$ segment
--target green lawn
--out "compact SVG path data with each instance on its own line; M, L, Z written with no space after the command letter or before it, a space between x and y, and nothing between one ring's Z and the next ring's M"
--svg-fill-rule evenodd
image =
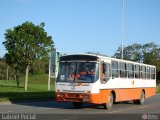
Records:
M17 88L15 80L7 80L9 81L4 80L0 80L0 102L3 101L9 101L26 100L33 100L50 99L54 99L54 82L52 78L51 81L51 91L48 91L48 76L47 74L44 74L40 75L30 75L29 78L28 85L28 89L27 93L24 89L24 77L21 77L20 80L20 86L21 87Z

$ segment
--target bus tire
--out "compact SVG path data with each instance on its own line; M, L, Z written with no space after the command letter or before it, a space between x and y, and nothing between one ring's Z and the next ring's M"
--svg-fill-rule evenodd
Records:
M114 100L113 94L111 92L109 96L108 97L108 101L107 99L108 102L104 104L104 108L108 110L111 110L113 106Z
M82 104L82 102L73 102L73 106L76 108L81 108Z
M144 91L142 91L140 97L140 99L132 101L136 104L143 105L145 100L145 95Z

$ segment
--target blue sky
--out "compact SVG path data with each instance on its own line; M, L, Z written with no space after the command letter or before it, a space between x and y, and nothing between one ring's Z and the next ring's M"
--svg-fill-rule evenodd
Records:
M57 49L62 52L67 54L74 53L95 52L99 52L111 56L115 53L117 49L121 44L121 32L122 0L0 0L0 58L7 52L2 44L4 40L4 34L6 31L6 29L12 28L16 26L21 24L26 21L30 21L37 25L38 25L42 22L45 22L45 29L48 34L52 36L54 42ZM160 0L124 0L124 46L126 46L135 43L146 44L144 43L154 42L160 45Z

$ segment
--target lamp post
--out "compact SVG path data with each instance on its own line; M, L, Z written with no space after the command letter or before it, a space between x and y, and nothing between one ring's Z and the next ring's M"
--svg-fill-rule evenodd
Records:
M121 30L122 34L121 38L122 36L121 41L121 49L122 47L121 52L121 58L123 61L123 53L124 45L123 47L124 41L124 0L122 0L122 19Z

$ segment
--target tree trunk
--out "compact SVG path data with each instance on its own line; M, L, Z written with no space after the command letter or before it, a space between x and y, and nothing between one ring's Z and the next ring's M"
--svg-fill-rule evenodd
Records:
M8 82L9 78L9 74L8 76L9 70L9 66L7 64L7 72L6 79Z
M28 77L29 69L29 65L27 65L26 69L25 82L25 91L27 91L28 83Z
M18 74L18 70L19 69L15 68L15 75L17 86L18 88L19 86L19 79Z
M50 91L50 74L48 77L48 91Z

